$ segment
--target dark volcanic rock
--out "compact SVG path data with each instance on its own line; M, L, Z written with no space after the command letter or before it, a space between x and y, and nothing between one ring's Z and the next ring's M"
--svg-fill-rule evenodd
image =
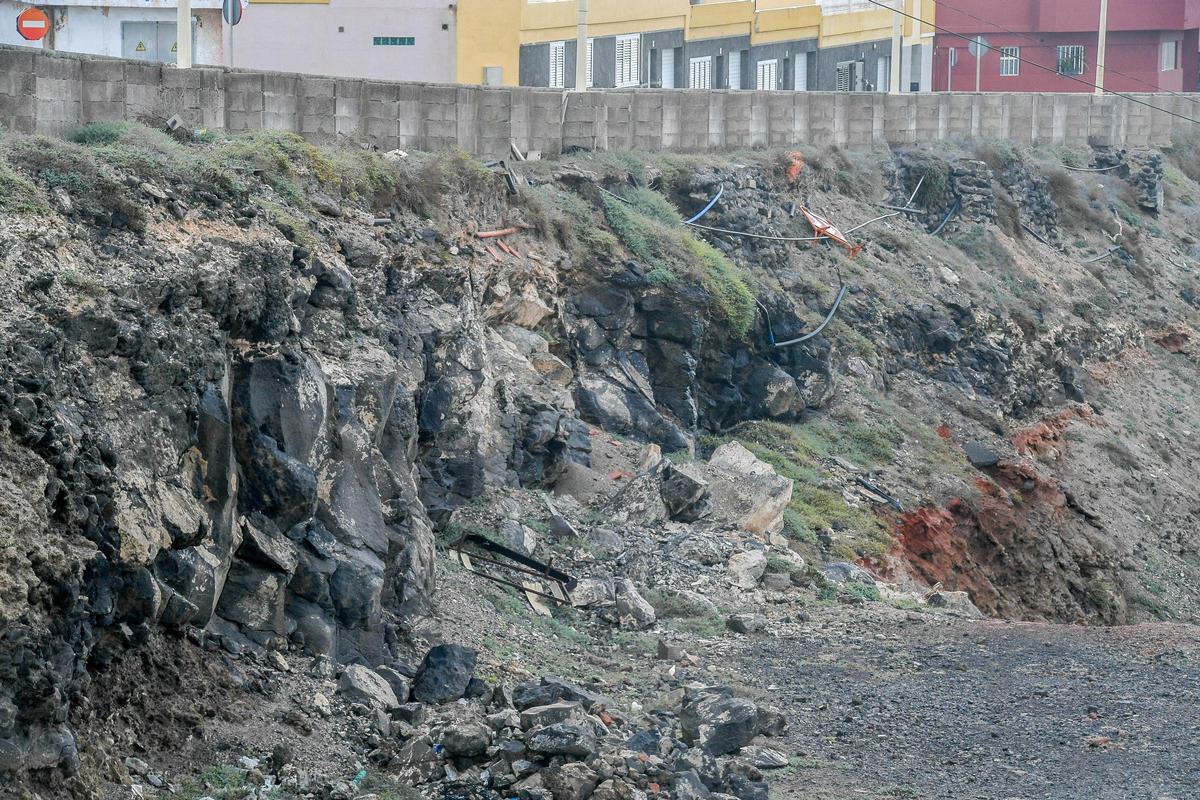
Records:
M412 698L427 703L442 703L454 701L464 696L473 675L476 659L476 652L472 649L459 645L446 644L433 647L425 656L412 683Z

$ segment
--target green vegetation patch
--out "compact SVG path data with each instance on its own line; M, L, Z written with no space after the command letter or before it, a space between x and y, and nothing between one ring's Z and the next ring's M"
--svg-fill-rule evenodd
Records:
M838 490L828 487L821 459L836 455L861 467L872 468L890 463L893 457L893 446L899 443L899 434L878 429L858 422L788 425L771 422L750 422L737 427L732 436L705 440L705 446L712 447L735 439L762 460L772 465L778 474L793 479L793 497L784 513L784 529L789 538L812 554L820 548L819 531L831 529L843 540L829 552L841 558L883 555L892 545L891 535L883 521L870 510L849 505Z
M124 183L118 180L112 170L85 147L73 143L41 136L17 138L7 143L4 154L8 162L8 170L19 170L24 172L28 180L50 193L59 190L66 193L79 214L92 217L99 224L123 225L138 231L145 227L145 216L141 205L134 200ZM13 204L29 210L30 199L23 180L10 178L8 182L14 191L13 196L26 198Z
M646 188L628 189L621 197L606 193L600 196L606 222L627 250L650 268L647 278L653 285L667 285L679 280L698 281L729 325L733 334L740 337L745 335L753 324L755 313L755 297L746 283L744 274L723 254L683 228L681 215L662 194Z

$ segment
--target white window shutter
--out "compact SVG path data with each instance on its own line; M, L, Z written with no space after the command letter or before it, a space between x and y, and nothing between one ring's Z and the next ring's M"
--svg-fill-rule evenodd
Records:
M594 40L590 38L587 40L586 53L586 86L591 88L594 84L593 73L593 62Z
M742 88L741 73L741 51L731 51L728 56L728 88L735 90Z
M795 58L795 66L794 89L802 92L808 90L808 62L806 53L798 53Z
M548 85L552 88L565 88L565 42L552 42L549 46L549 80Z

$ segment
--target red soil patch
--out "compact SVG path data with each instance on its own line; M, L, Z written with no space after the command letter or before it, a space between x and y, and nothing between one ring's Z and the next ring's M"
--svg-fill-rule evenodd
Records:
M943 507L924 506L899 516L895 524L896 543L890 554L891 558L908 567L912 574L931 586L940 582L946 590L967 591L975 605L986 613L1007 615L1014 612L1014 598L1008 590L1009 585L1022 582L1025 570L1036 567L1015 562L1014 555L1023 552L1021 541L1038 534L1039 527L1046 524L1060 524L1067 504L1065 496L1055 479L1042 477L1030 466L1022 464L1003 464L989 470L990 477L977 478L978 497L970 499L954 498Z
M1065 409L1056 416L1014 433L1010 439L1020 455L1040 457L1059 458L1065 454L1067 447L1065 432L1076 420L1090 422L1093 415L1091 408L1085 405Z

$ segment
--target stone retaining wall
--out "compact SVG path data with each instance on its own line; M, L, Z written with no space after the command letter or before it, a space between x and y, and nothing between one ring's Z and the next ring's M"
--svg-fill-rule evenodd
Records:
M160 122L177 113L191 126L234 131L260 128L293 131L316 143L343 139L384 149L437 149L458 146L481 157L504 157L512 140L523 150L554 154L568 148L701 151L806 144L863 147L962 138L997 138L1019 143L1052 143L1069 145L1158 146L1168 144L1177 128L1194 124L1114 95L934 93L930 94L814 93L707 90L600 90L579 94L539 88L502 88L374 81L204 67L185 71L144 62L0 46L0 125L15 132L61 134L84 123L107 120ZM1136 95L1162 108L1193 117L1195 95Z

